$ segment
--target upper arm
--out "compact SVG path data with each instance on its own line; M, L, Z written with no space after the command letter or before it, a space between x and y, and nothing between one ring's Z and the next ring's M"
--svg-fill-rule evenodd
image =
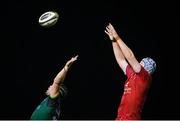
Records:
M119 60L117 59L118 64L124 73L125 75L126 73L126 68L128 64L126 60L125 59L121 60L123 59Z
M126 75L126 68L128 64L118 44L119 43L113 42L112 44L114 53L116 60L120 67L123 71Z
M55 98L55 97L59 96L59 85L55 84L52 84L48 89L48 93L51 98Z
M134 56L132 57L127 59L129 63L134 71L134 72L139 73L141 70L141 65L140 64Z

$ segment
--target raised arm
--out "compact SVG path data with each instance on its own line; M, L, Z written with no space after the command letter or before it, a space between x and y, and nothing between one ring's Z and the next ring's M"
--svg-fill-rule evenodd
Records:
M116 41L122 51L122 52L124 56L127 60L133 69L136 73L139 73L141 69L141 65L140 64L137 60L132 51L123 41L119 36L113 26L109 23L109 25L107 27L108 29L112 34L114 41Z
M52 98L57 97L59 94L60 85L63 83L67 73L72 64L76 61L78 56L74 56L76 57L73 57L68 61L67 62L62 70L58 73L54 79L53 83L48 89L46 93L48 95Z
M128 64L122 52L122 51L119 46L117 42L115 41L114 40L112 31L107 27L106 28L105 33L107 34L112 42L113 51L117 62L120 67L123 71L125 74L126 72L126 68Z

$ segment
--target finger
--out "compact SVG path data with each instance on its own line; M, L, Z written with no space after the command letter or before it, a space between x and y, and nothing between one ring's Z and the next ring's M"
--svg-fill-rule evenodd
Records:
M109 27L107 25L106 30L109 31L110 31Z
M106 31L110 34L113 32L107 27L106 26Z
M104 32L108 35L111 35L105 30Z
M112 26L111 22L110 24L109 22L109 26Z
M76 61L78 57L78 56L77 54L74 58L75 58Z
M109 27L111 30L114 29L113 25L111 24L109 24Z
M73 61L77 60L77 58L75 57L73 57L72 60Z
M77 60L78 55L76 56L71 58L71 62L73 62Z
M113 29L112 26L109 25L108 27L108 31L112 33Z

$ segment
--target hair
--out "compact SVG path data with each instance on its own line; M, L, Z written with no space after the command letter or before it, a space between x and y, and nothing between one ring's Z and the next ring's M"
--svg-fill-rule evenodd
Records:
M148 73L153 74L156 69L156 63L152 58L148 57L144 58L142 60L144 63L144 68L147 72L148 70Z

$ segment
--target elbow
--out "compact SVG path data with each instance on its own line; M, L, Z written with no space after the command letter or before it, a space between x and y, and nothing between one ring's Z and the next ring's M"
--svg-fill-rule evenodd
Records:
M57 82L59 79L58 78L54 78L54 82Z

